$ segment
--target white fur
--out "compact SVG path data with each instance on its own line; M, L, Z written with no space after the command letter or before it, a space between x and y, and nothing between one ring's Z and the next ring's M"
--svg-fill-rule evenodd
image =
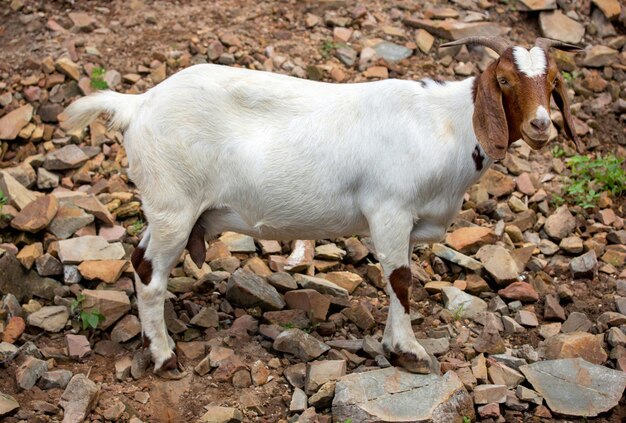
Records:
M541 120L546 121L550 121L550 117L548 113L546 108L544 107L545 106L539 105L536 111L535 118Z
M539 47L534 47L529 50L519 46L513 47L513 54L518 70L530 78L546 74L546 68L547 64L545 51Z
M265 239L320 239L356 234L371 235L387 277L397 267L408 266L413 243L440 241L461 206L464 193L492 163L479 146L485 164L479 172L471 156L478 143L472 128L472 78L442 85L398 80L343 85L314 82L275 74L214 65L197 65L181 71L139 97L108 92L76 101L67 111L72 121L85 124L100 111L110 112L117 125L124 128L130 175L142 194L143 207L151 228L145 256L153 263L152 283L138 292L144 331L161 345L150 347L158 367L169 355L162 315L154 304L162 301L169 271L183 249L193 224L200 218L209 239L224 231L234 231ZM409 320L393 291L389 289L391 304L384 340L394 348L423 357L427 354L415 340Z

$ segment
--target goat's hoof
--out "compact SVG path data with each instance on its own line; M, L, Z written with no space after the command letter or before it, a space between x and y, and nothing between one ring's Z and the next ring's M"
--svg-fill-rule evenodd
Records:
M164 379L171 380L179 380L187 376L188 373L186 371L182 371L177 368L175 369L165 369L161 368L155 372L156 375Z
M401 367L412 373L425 374L431 373L431 364L430 357L427 359L420 359L416 354L408 352L402 352L398 353L394 352L390 352L390 360L391 364L397 367Z

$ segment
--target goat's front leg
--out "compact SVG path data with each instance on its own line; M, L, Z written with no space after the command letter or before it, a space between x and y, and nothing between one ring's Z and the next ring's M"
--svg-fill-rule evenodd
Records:
M409 302L412 277L409 265L410 255L410 236L413 225L413 219L411 215L406 213L378 212L369 219L370 230L375 247L387 281L386 289L390 302L388 316L383 337L383 347L390 356L392 364L403 367L408 370L415 373L430 373L430 358L425 350L417 341L411 326Z

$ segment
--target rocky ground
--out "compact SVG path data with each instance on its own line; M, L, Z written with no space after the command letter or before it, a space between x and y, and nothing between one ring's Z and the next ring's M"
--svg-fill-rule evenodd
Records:
M413 257L412 319L419 342L438 359L440 370L431 375L411 375L389 366L380 345L388 305L381 271L368 238L280 243L227 233L209 244L205 264L198 269L185 253L172 271L165 308L166 322L189 376L177 381L163 381L154 375L142 346L129 257L144 228L140 196L128 178L122 133L108 131L102 120L94 123L84 132L64 132L58 121L63 108L75 98L107 86L119 92L139 93L191 64L211 62L340 83L392 78L456 79L478 74L494 57L482 48L437 49L440 42L476 34L501 36L526 45L541 35L583 45L582 54L554 53L569 82L577 130L594 161L610 154L626 158L626 8L617 0L544 0L362 1L341 0L260 2L232 1L54 1L0 0L0 295L0 418L7 422L80 421L320 422L405 421L577 421L622 422L626 417L626 231L624 227L624 199L596 180L582 186L585 201L567 189L576 182L575 151L559 130L563 118L553 109L554 135L550 146L537 153L516 142L505 160L497 164L467 193L463 207L443 243L416 248ZM624 165L616 162L601 171L614 174L623 186Z

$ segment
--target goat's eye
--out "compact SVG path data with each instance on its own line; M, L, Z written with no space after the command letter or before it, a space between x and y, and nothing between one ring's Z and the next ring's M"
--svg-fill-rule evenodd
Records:
M508 86L509 84L506 78L500 77L498 79L499 84L504 86Z

